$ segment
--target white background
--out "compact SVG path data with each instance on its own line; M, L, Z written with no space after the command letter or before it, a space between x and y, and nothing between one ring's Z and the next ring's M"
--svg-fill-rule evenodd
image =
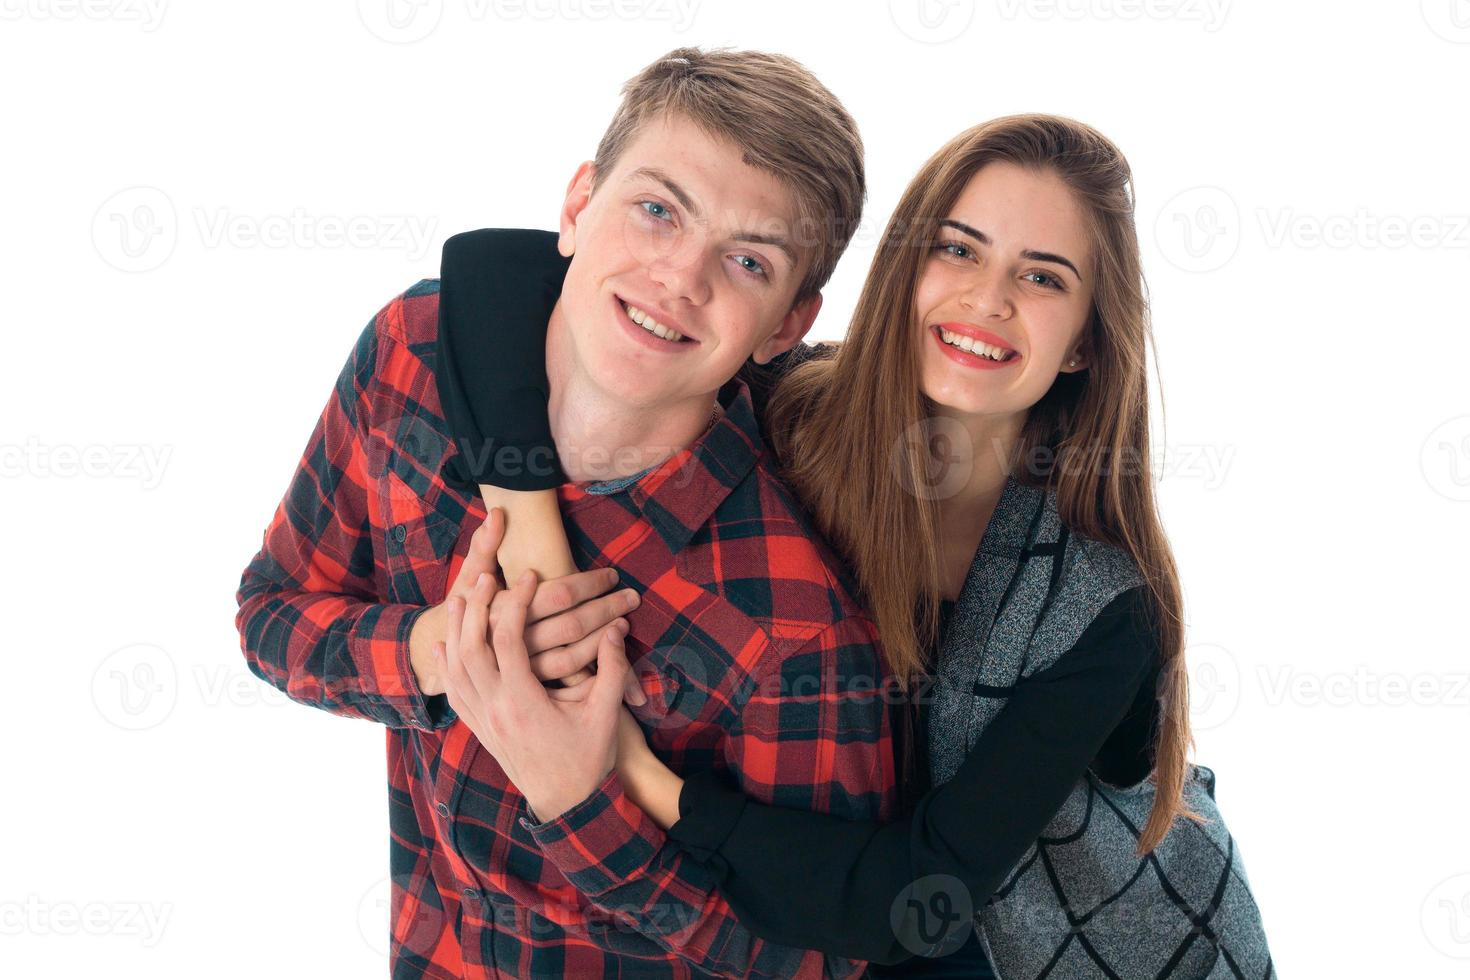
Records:
M992 116L1029 109L1074 115L1112 136L1133 163L1165 404L1160 499L1185 586L1199 760L1219 773L1219 802L1245 859L1283 976L1449 978L1470 975L1470 792L1463 777L1470 713L1465 557L1470 540L1470 322L1467 318L1470 5L1463 0L1277 3L1211 0L903 0L834 4L563 0L371 0L335 4L0 0L1 258L7 305L1 446L7 534L3 572L9 663L3 690L7 787L0 811L0 973L10 977L385 976L388 843L383 730L294 705L246 672L234 626L234 592L356 336L386 300L436 270L443 238L482 225L552 227L565 182L595 147L626 77L678 44L775 49L801 59L841 97L863 127L871 188L864 226L835 277L813 338L840 337L884 219L919 164L951 134ZM359 237L343 245L330 232L350 221Z

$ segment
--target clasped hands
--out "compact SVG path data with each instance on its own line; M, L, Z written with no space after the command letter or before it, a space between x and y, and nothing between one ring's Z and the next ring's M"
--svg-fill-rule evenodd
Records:
M535 573L528 571L507 589L493 572L505 529L505 514L496 507L476 534L459 581L446 603L445 639L432 644L434 662L450 706L501 766L511 783L525 796L534 821L550 821L593 794L617 762L620 741L631 750L648 751L641 728L621 703L642 704L646 699L632 674L623 645L630 624L620 614L636 608L638 596L632 591L591 599L617 582L616 572L610 569L583 572L538 584ZM566 686L549 688L545 683L559 680ZM585 669L595 658L596 674ZM467 572L475 577L466 591Z

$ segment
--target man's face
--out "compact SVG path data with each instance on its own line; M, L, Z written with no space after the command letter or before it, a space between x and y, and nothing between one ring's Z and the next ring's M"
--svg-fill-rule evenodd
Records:
M820 296L791 307L808 259L796 243L797 211L794 196L772 174L743 163L741 148L711 136L685 117L672 114L646 122L592 194L593 167L585 162L572 180L562 212L560 250L572 257L559 302L576 367L591 382L615 398L641 408L673 407L684 401L703 401L733 376L749 356L764 362L798 343L820 308Z

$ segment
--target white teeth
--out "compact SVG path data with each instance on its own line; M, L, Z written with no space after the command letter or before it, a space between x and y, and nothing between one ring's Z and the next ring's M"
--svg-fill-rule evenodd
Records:
M624 303L624 308L629 316L634 322L663 339L674 341L679 341L684 339L682 335L658 323L654 318L643 311Z
M993 360L1000 361L1006 360L1012 352L1005 349L983 343L968 336L956 333L940 328L939 331L944 342L970 353L986 357Z

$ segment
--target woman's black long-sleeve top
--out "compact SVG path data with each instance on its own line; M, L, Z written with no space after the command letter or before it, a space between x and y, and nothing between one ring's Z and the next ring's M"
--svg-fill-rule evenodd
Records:
M771 941L890 965L912 956L889 924L893 902L912 882L932 874L952 875L965 886L977 911L996 890L1088 768L1111 785L1131 785L1148 775L1158 718L1159 649L1142 586L1114 598L1057 664L1020 680L949 783L929 788L925 703L898 705L894 711L914 711L917 763L902 774L905 814L890 825L848 821L825 814L759 804L706 773L688 775L668 837L717 874L722 892L748 929ZM567 267L550 232L475 232L501 236L494 244L507 260L478 267L473 285L452 290L447 262L442 286L454 317L441 312L439 351L441 400L459 448L459 479L529 489L553 487L565 479L560 472L502 480L486 462L495 455L484 451L465 459L464 447L512 444L526 450L540 440L553 452L545 415L544 329ZM759 414L780 373L821 350L803 344L762 367L750 362L741 370ZM475 318L460 315L472 308L494 312Z

